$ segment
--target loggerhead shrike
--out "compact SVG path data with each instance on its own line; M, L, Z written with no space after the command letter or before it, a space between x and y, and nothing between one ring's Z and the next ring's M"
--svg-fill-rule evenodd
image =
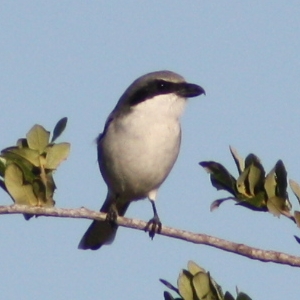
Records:
M195 84L187 83L183 77L171 71L160 71L150 73L140 77L131 84L120 98L116 106L107 119L103 133L97 137L98 160L99 168L108 188L107 197L100 211L107 213L107 221L93 221L79 243L78 249L99 249L102 245L111 243L114 239L118 227L115 221L118 216L123 216L132 201L136 201L148 197L152 205L154 216L149 222L147 228L151 237L162 227L156 210L155 201L158 189L170 172L178 156L181 140L181 128L179 119L184 109L187 98L195 97L205 93L203 88Z

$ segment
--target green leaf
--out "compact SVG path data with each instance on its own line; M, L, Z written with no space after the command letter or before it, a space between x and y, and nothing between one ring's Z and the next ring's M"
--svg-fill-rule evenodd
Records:
M27 148L10 147L3 150L1 152L5 158L5 156L6 153L12 153L17 155L25 159L32 164L37 167L40 167L40 159L39 152L35 150ZM12 156L9 158L12 160L14 160Z
M161 283L163 283L165 286L174 291L178 294L179 294L179 290L177 288L167 281L163 279L159 279Z
M164 299L167 300L175 300L171 294L169 292L165 291L164 294Z
M17 143L17 147L20 148L28 148L28 146L27 139L23 138L19 139L18 139Z
M236 183L236 187L238 192L239 193L247 197L250 197L251 195L249 189L248 182L249 168L246 168L240 175L237 179Z
M210 287L212 291L212 292L215 297L214 299L223 300L224 298L224 296L221 286L217 284L217 282L211 277L209 271L208 273L210 280Z
M53 143L62 133L65 129L66 127L68 118L67 117L63 117L65 118L60 119L55 126L54 130L53 131L53 136L51 140L51 143Z
M253 196L257 194L258 192L263 191L264 187L264 183L265 173L263 166L258 161L254 161L249 167L249 173L248 177L249 187L250 194Z
M203 299L210 300L217 299L213 297L213 294L210 288L210 279L208 274L203 272L199 272L193 277L192 281L195 292L197 296L197 299Z
M239 205L246 207L255 211L266 211L266 205L265 192L263 191L250 198L243 198L245 199L240 198L241 201L236 204Z
M252 300L252 298L251 298L246 294L242 292L238 293L238 295L236 299L237 300Z
M242 194L247 197L253 197L259 192L263 190L265 172L263 167L260 162L259 158L253 154L250 154L246 157L245 162L245 168L237 180L237 190Z
M296 182L295 181L290 179L289 182L289 184L293 192L298 200L299 204L300 202L300 185Z
M199 266L194 262L190 260L189 262L188 260L188 271L193 275L194 275L200 272L205 272L205 270Z
M211 212L215 210L224 202L230 200L237 200L237 198L233 197L228 197L226 198L218 199L212 202L210 206L210 210Z
M41 154L45 151L44 150L48 144L49 142L50 133L49 132L45 130L45 128L40 125L36 125L38 124L34 125L26 135L29 148L36 150Z
M294 237L298 244L299 243L300 245L300 238L298 236L294 235Z
M267 175L265 179L265 182L264 187L267 194L268 199L276 196L276 192L277 184L276 179L275 166Z
M240 174L244 171L245 167L245 163L243 158L239 156L238 152L234 148L230 146L230 151L237 167L239 174Z
M53 207L55 203L55 202L52 198L53 192L53 190L51 196L47 195L46 187L42 181L43 180L38 179L34 181L33 186L34 193L36 196L38 200L38 205L44 207Z
M294 211L294 218L298 227L300 228L300 212L298 211Z
M283 163L281 160L278 160L278 161L275 166L276 180L277 183L276 196L284 198L287 198L287 172Z
M44 166L46 169L50 169L52 170L56 169L61 162L67 158L70 152L70 144L68 143L61 143L59 144L55 144L51 146L46 148L46 162Z
M284 165L282 161L280 160L279 160L274 167L267 176L265 182L265 189L269 198L275 196L283 198L287 198L288 197L287 192L287 173Z
M0 186L5 192L9 194L9 193L7 189L3 180L0 180Z
M235 189L236 182L235 178L230 174L224 166L216 162L212 161L204 161L199 163L199 165L203 167L211 176L210 175L212 185L218 190L225 190L232 194L232 195L236 196L236 187Z
M48 199L52 199L53 197L54 192L56 188L55 181L54 183L53 175L52 173L48 173L47 175L46 173L46 198Z
M38 201L33 192L32 185L23 183L23 174L21 170L17 165L12 163L12 164L8 165L5 172L5 176L4 180L7 190L14 200L16 204L27 205L36 206Z
M43 206L43 204L47 202L46 199L46 190L45 186L41 180L39 179L37 179L32 183L33 191L35 195L38 200L38 204L39 206Z
M286 203L286 199L274 196L276 197L269 198L267 202L267 207L270 213L271 213L275 216L279 217L280 215L281 214L288 215L289 210Z
M6 166L6 160L5 158L0 156L0 176L3 177L4 177L4 174Z
M232 294L227 291L224 296L224 300L235 300L233 296L231 295Z
M25 180L30 183L38 176L39 176L40 172L39 168L36 167L27 160L16 154L11 152L6 152L1 154L2 158L3 158L7 161L6 165L10 164L8 163L13 163L15 164L22 170Z
M180 294L183 298L185 300L194 300L193 291L191 284L192 276L188 271L184 270L180 273L177 283L178 287L178 289Z

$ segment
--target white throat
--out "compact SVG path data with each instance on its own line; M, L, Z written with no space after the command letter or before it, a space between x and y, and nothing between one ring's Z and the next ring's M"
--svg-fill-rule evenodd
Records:
M167 94L165 95L158 95L152 98L146 100L136 105L131 108L131 113L151 116L155 119L160 118L175 119L179 119L183 112L186 104L186 99L179 96L175 94Z

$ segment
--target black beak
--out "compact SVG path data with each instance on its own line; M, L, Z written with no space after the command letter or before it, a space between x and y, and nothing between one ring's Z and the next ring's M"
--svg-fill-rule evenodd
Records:
M182 96L186 98L189 98L198 96L202 94L206 95L205 91L201 86L194 84L187 83L183 83L182 86L182 88L178 91L178 95Z

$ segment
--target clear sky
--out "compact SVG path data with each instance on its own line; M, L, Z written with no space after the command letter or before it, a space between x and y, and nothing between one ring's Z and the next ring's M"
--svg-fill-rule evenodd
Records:
M60 141L69 141L72 145L70 157L61 166L55 175L57 186L55 197L57 207L99 209L106 195L106 188L97 167L95 138L102 130L107 116L127 86L136 78L151 71L167 69L177 72L188 80L205 88L208 96L190 99L182 121L183 138L180 156L170 175L159 191L157 209L164 225L212 235L257 247L300 255L300 245L295 242L293 235L300 235L300 231L290 220L274 218L271 214L256 213L228 202L212 213L208 210L212 201L228 195L214 189L210 184L208 175L197 163L203 160L215 160L224 164L236 175L235 167L228 148L231 144L244 156L251 152L259 156L268 172L280 158L284 161L290 178L300 182L300 129L300 7L298 1L71 1L1 1L0 8L0 77L1 130L0 149L12 145L36 123L41 124L50 130L61 117L68 116L68 126ZM121 228L114 243L95 252L77 250L77 245L91 221L40 217L26 222L21 215L0 216L1 295L2 299L163 299L164 286L157 280L163 278L175 284L180 270L192 259L207 270L224 289L234 293L236 286L256 299L299 299L300 269L255 261L204 246L157 236L151 241L144 232ZM127 216L147 220L153 215L149 201L141 201L130 206ZM11 199L1 191L1 205L11 205ZM290 191L290 198L294 208L299 209L299 205Z

